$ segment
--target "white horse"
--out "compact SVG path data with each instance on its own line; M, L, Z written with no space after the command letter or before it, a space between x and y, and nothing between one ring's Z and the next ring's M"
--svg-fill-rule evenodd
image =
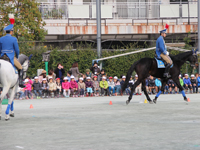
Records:
M13 101L19 85L19 82L18 77L19 79L18 73L16 73L11 63L2 59L0 59L0 87L3 87L3 89L2 93L0 97L0 119L1 121L2 105L2 101L7 93L9 92L10 94L9 93L10 98L9 99L7 108L5 113L6 113L5 119L6 121L9 120L9 112L11 109L11 113L10 116L13 117L14 117L14 103ZM26 55L22 54L20 55L19 56L19 61L21 64L23 68L24 74L24 78L26 77L26 73L28 69L29 65L29 61L32 56L28 57Z

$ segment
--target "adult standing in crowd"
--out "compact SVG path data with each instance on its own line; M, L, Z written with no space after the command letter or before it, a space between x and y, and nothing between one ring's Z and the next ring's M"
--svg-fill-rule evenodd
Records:
M39 74L39 79L38 79L41 84L42 82L42 81L45 77L46 79L46 71L44 69L40 75Z
M65 70L64 70L62 65L60 64L62 63L58 63L57 66L57 67L54 72L56 74L56 78L58 78L62 79L62 75L63 77L65 73Z
M78 78L78 76L83 74L79 72L78 66L78 62L74 62L70 70L71 71L73 76L74 76L76 81L78 81L79 76Z
M95 60L93 67L90 68L90 69L95 76L98 76L100 73L101 72L98 66L98 64Z

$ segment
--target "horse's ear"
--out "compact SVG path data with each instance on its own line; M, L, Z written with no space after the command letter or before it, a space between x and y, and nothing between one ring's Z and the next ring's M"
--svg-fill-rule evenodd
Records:
M29 60L32 58L33 54L32 53L29 57Z

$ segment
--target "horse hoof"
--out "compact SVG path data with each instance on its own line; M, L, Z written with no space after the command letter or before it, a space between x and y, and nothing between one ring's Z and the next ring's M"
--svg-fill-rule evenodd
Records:
M11 116L9 117L14 117L14 113L9 115Z
M157 100L155 99L153 99L153 101L156 105Z
M127 106L130 102L128 99L126 102Z
M6 121L11 120L9 118L7 119L4 120Z
M152 100L148 102L150 103L148 104L154 104Z

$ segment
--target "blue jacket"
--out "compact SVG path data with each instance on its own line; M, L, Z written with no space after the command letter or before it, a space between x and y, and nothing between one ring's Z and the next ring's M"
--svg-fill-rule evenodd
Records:
M190 85L191 83L190 79L188 78L189 79L184 78L184 80L183 78L184 84Z
M162 84L160 80L156 78L155 83L155 84L157 87L162 86Z
M20 50L19 52L19 49L17 39L18 38L13 37L9 34L7 34L7 35L0 38L0 57L2 57L5 53L9 58L10 60L12 65L14 66L14 58L16 52L16 57L18 58Z
M161 59L160 54L162 53L166 55L167 53L167 52L164 40L162 36L161 36L157 39L156 44L156 54L159 59Z
M198 77L197 80L197 85L200 86L200 77Z

